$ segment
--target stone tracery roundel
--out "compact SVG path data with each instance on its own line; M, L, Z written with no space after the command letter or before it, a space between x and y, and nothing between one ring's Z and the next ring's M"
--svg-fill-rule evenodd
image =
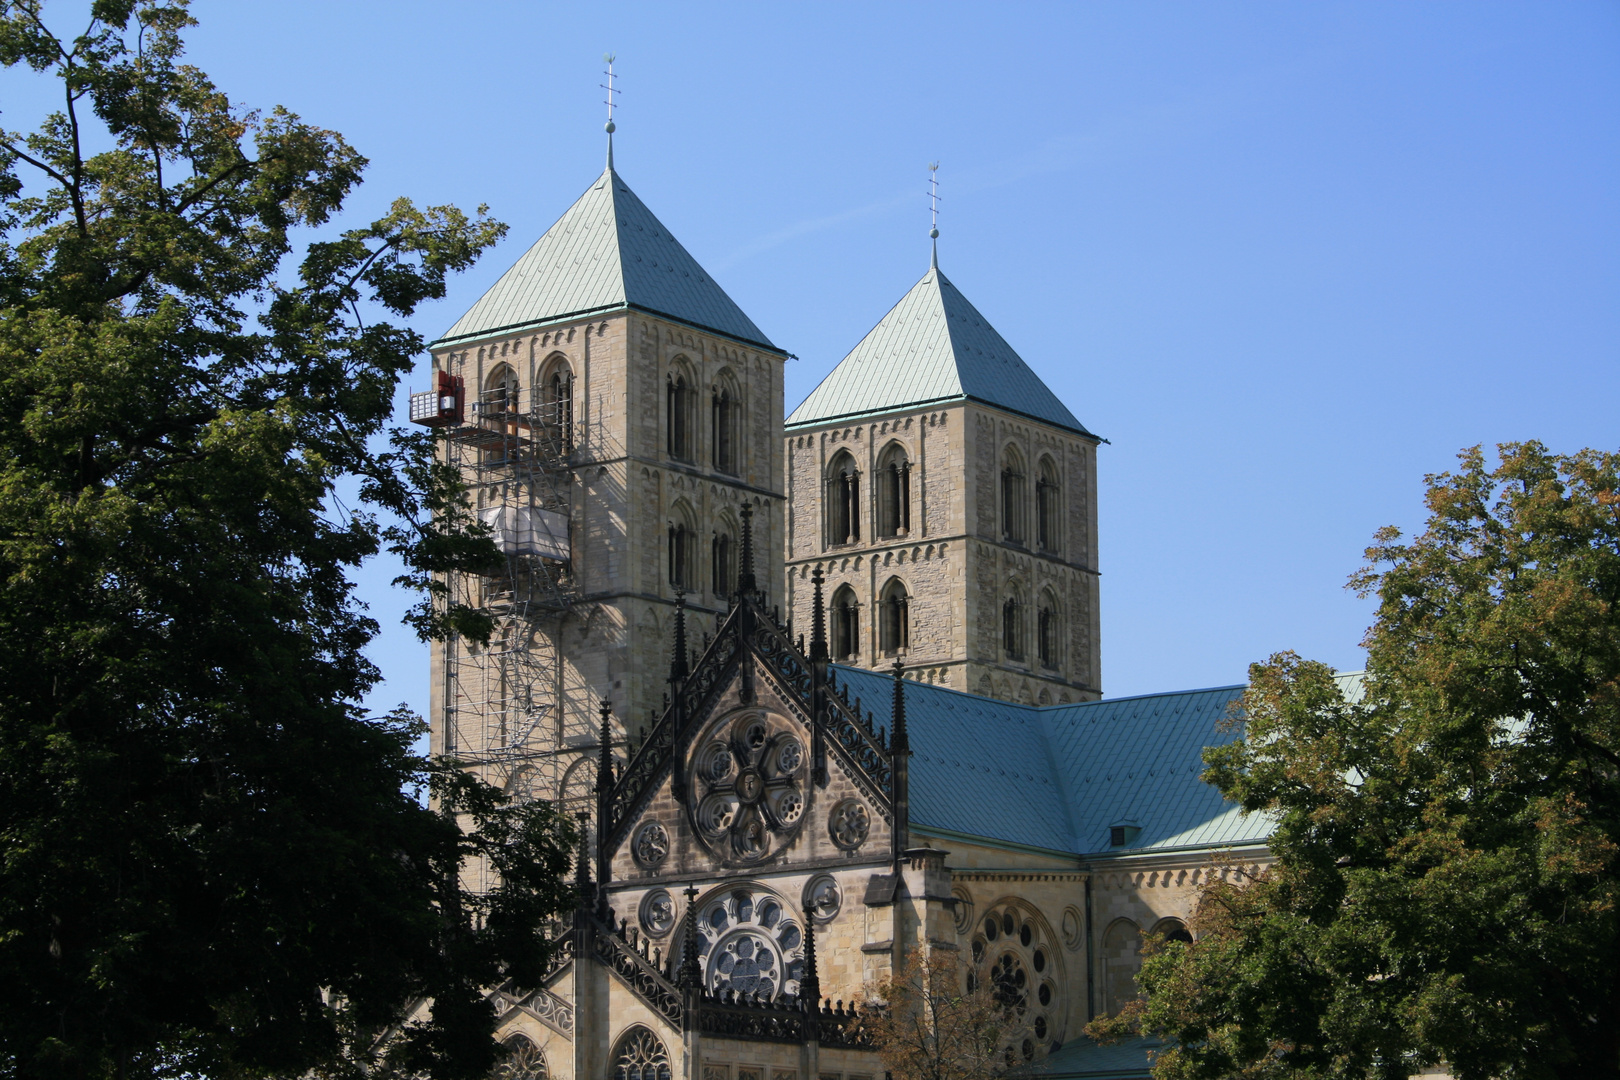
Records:
M807 803L807 755L801 733L792 721L760 709L749 709L720 718L697 740L688 766L690 789L695 797L694 824L701 840L717 856L727 863L752 863L761 861L792 840L804 820Z
M667 830L659 822L650 822L642 826L636 832L632 847L634 856L640 864L649 868L659 865L669 853L670 843Z
M992 907L972 925L970 989L977 984L987 985L1007 1011L1003 1037L1005 1050L1026 1062L1055 1048L1063 1042L1066 1011L1062 990L1064 983L1056 938L1041 917L1025 905L1013 900L1003 900Z
M697 922L700 956L705 970L705 983L710 990L772 1000L783 995L797 995L804 965L804 934L799 921L772 892L753 888L737 888L711 900L701 907Z

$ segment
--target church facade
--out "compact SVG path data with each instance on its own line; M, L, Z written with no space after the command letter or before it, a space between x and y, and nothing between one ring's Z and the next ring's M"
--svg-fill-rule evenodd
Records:
M1201 748L1234 737L1222 723L1241 686L1113 700L1102 697L1097 601L1097 437L1079 422L935 264L790 416L784 413L783 351L760 331L632 192L609 160L607 170L433 347L433 388L412 398L412 420L441 429L445 460L460 470L507 563L487 576L446 581L449 596L489 611L497 628L487 646L453 639L433 647L432 746L520 798L555 799L585 824L574 914L542 985L494 989L508 1077L615 1080L872 1080L884 1073L853 1008L914 949L951 948L1016 1009L1005 1050L1055 1076L1102 1074L1082 1026L1130 999L1145 936L1184 933L1200 881L1264 864L1266 830L1199 781Z

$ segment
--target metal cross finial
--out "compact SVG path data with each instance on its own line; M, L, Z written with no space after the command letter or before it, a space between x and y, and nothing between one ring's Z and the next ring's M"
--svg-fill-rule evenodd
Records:
M607 79L606 84L600 84L607 92L605 103L608 109L608 117L604 129L608 135L608 155L607 164L609 169L613 169L613 154L612 137L616 127L613 117L616 104L615 95L619 93L615 86L615 75L613 69L613 64L616 58L615 54L609 53L604 53L603 58L607 66L604 73Z
M938 211L940 198L938 192L937 172L939 168L939 162L935 161L928 164L930 173L929 186L929 194L931 205L931 229L929 234L933 244L933 252L931 260L931 267L937 270L937 265Z

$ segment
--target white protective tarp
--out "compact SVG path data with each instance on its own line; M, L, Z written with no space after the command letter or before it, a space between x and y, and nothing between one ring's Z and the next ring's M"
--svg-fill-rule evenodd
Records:
M504 554L536 556L564 562L570 558L567 516L537 508L513 506L495 506L478 511L480 521L494 530L492 538Z

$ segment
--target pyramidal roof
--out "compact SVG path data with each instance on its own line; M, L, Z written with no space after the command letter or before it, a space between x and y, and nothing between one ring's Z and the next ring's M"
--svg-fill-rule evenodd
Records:
M861 414L969 398L1090 436L1088 431L935 265L830 373L787 419L787 426L809 425Z
M629 188L610 164L593 184L529 250L439 339L440 343L610 310L634 308L775 350L777 349Z

